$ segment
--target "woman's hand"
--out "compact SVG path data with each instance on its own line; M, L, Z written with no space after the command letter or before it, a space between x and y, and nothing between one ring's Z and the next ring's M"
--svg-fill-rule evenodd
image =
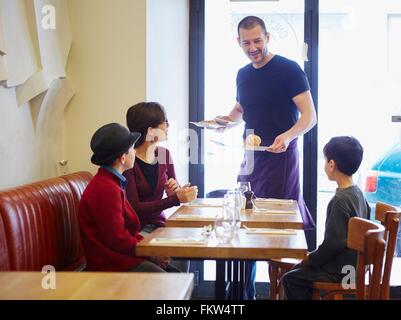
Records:
M187 203L193 201L197 198L198 190L197 186L194 186L190 187L189 184L188 184L177 190L176 193L177 197L181 204L182 203Z
M176 192L180 187L176 180L172 178L170 178L165 184L165 189L167 196L171 196L175 194Z

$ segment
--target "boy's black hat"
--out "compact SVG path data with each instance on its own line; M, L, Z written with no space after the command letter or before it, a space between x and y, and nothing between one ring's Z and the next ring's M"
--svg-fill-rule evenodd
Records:
M91 162L97 165L101 165L110 161L116 158L128 150L140 138L141 134L137 132L131 132L123 126L117 123L111 123L103 126L96 131L92 137L90 144L93 154L91 158Z

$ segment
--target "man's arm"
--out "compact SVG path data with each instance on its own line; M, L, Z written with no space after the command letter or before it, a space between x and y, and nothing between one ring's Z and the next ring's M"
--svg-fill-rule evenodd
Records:
M269 151L277 153L285 152L290 142L296 138L308 132L312 128L317 124L316 114L312 97L309 90L295 96L293 99L292 99L299 111L301 115L295 125L285 132L278 136L276 138L272 145L269 147Z
M242 107L239 102L236 102L235 106L234 107L229 114L229 116L228 117L232 120L230 121L237 122L242 122L243 120L243 112L244 112Z
M239 102L237 102L234 107L230 112L228 116L218 116L215 118L216 122L223 125L228 123L230 121L239 123L243 121L243 109Z

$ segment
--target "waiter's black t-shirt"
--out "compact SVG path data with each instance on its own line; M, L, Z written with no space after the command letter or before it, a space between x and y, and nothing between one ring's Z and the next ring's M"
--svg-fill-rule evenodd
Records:
M236 83L237 83L237 99L244 111L243 118L245 122L245 130L254 130L254 134L259 135L262 139L262 145L270 145L276 136L286 131L290 128L297 122L299 115L298 109L292 100L295 96L310 89L308 81L304 72L296 62L283 57L279 55L275 55L263 68L255 69L250 63L238 71Z

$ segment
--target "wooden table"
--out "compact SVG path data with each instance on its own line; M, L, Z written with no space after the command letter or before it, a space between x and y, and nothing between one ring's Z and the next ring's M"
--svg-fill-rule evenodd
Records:
M42 280L46 275L39 272L0 272L0 300L10 299L15 300L55 300L95 300L175 300L190 299L193 288L193 274L159 273L119 273L109 272L105 273L83 272L56 272L56 290L46 290L42 288Z
M267 206L269 210L284 211L295 211L295 214L287 213L275 213L255 212L252 210L242 210L241 213L240 218L242 225L253 228L269 228L292 229L303 229L303 222L296 200L291 203L282 204L272 203ZM193 206L183 205L176 210L166 221L166 227L202 227L211 224L213 225L215 219L213 217L222 210L222 206L218 206L218 200L222 203L222 199L201 199L205 202L205 206ZM185 215L189 215L188 218L183 219Z
M244 276L244 260L267 260L273 258L296 258L300 259L304 258L307 252L307 246L305 236L303 230L296 230L294 235L280 235L248 234L245 229L240 229L238 234L234 240L229 244L218 244L216 240L212 237L204 243L194 245L181 243L169 244L152 243L153 239L162 238L168 239L185 238L191 238L198 239L202 238L202 228L171 228L167 227L157 229L145 237L136 247L136 254L140 256L167 256L181 258L213 259L226 261L240 261L235 265L233 274L234 284L236 288L236 298L241 298L238 292L243 292ZM217 300L225 298L225 282L227 278L226 268L222 267L216 273L216 288L215 292Z

